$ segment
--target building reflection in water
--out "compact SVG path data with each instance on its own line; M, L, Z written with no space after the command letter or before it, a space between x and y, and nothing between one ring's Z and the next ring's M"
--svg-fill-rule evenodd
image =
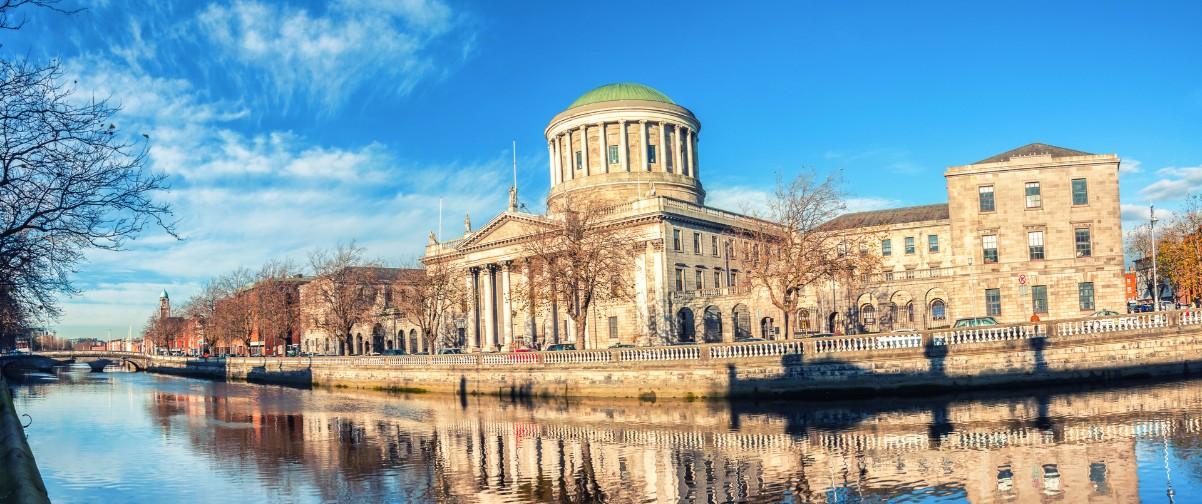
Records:
M150 408L157 427L188 442L220 464L233 464L288 493L291 481L316 487L320 500L513 502L754 501L840 502L881 501L902 496L944 497L975 502L1132 502L1140 500L1136 443L1163 438L1197 448L1202 422L1202 381L1105 391L1089 391L1021 397L934 401L877 401L844 405L666 403L583 401L518 404L496 399L390 395L343 391L305 391L214 382L181 390L154 390ZM1195 480L1202 472L1193 466Z

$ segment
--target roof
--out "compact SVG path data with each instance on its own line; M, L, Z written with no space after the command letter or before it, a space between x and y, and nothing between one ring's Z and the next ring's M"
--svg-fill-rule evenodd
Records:
M1005 162L1017 157L1023 157L1048 155L1053 158L1094 155L1090 153L1041 143L1031 143L976 162L971 164L980 164L1001 162Z
M573 102L568 108L572 108L602 102L624 100L637 100L659 102L671 104L676 104L670 98L658 90L642 84L626 82L608 84L589 91L583 94Z
M947 203L936 204L852 213L842 215L824 224L821 228L829 230L847 229L859 227L868 227L934 220L949 219L949 208Z
M424 274L424 270L413 268L397 268L366 266L351 266L348 270L361 272L367 277L376 281L395 281L400 280L413 281L413 275Z
M161 300L163 298L167 298L169 297L167 292L164 288L161 292L160 296Z

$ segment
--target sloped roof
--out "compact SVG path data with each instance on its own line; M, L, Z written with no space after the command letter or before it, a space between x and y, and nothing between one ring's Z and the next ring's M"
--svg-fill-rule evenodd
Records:
M624 82L605 85L586 92L569 105L569 109L585 105L609 101L628 100L636 100L651 101L674 104L668 96L653 88L639 83Z
M867 227L946 219L949 219L949 208L947 203L935 204L851 213L842 215L824 224L821 228L829 230L849 229L859 227Z
M1040 143L1031 143L990 157L971 164L982 164L1008 161L1016 157L1025 157L1032 156L1049 155L1053 158L1092 155L1091 153Z

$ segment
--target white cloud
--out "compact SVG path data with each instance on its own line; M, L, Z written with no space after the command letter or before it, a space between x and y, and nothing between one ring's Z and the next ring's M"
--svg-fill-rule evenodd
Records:
M846 212L850 213L857 212L879 210L903 206L901 202L896 200L876 197L854 197L846 199Z
M420 81L435 74L439 64L434 55L444 49L459 55L473 42L470 31L456 29L460 20L447 5L438 0L411 0L396 2L373 0L349 0L328 5L322 14L282 4L240 0L229 4L211 3L199 13L196 23L201 33L215 48L217 56L222 62L263 73L265 80L256 76L243 81L243 85L269 84L263 91L275 96L286 109L291 98L298 96L328 112L341 106L349 96L362 89L405 95Z
M726 186L718 189L707 191L706 205L712 207L736 212L752 214L763 214L770 196L767 190L738 186Z
M1132 158L1126 158L1121 160L1119 171L1119 175L1126 175L1138 173L1142 172L1142 164L1139 160Z
M1171 167L1159 169L1156 173L1159 179L1140 190L1140 196L1146 200L1155 201L1167 201L1184 199L1188 195L1202 192L1202 165L1191 167Z

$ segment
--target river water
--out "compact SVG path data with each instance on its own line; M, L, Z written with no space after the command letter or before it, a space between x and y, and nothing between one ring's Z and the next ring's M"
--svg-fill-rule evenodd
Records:
M33 421L26 433L54 502L712 502L1202 502L1202 380L1134 385L1105 389L1044 390L1040 392L828 403L770 402L507 401L494 398L389 394L347 390L305 390L134 373L92 373L74 367L52 375L35 375L14 387L16 407Z

